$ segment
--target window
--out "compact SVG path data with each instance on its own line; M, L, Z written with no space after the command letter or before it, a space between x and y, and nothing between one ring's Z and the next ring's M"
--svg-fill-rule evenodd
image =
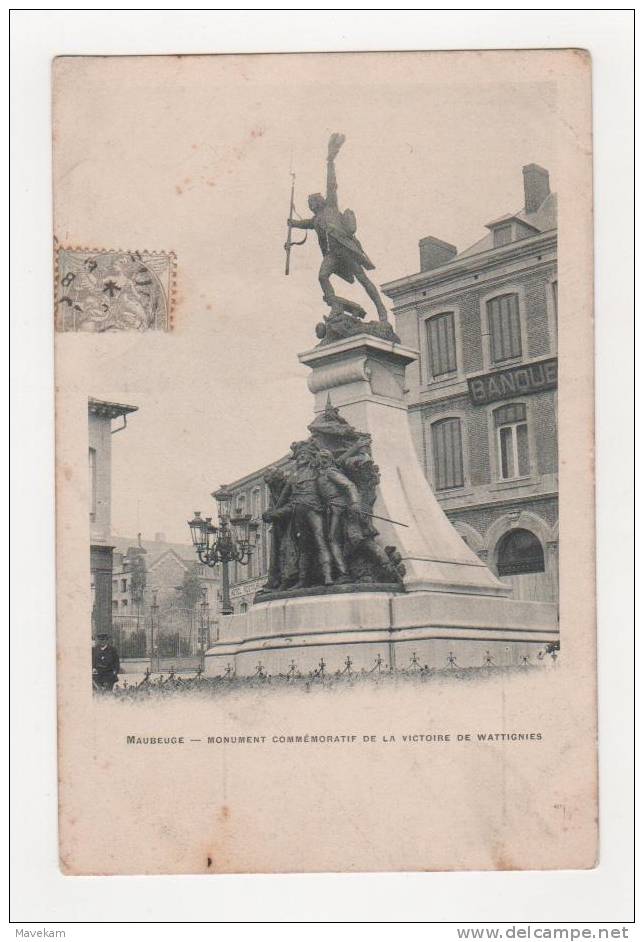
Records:
M507 294L493 298L487 302L488 323L490 344L490 356L492 363L498 363L522 356L521 330L518 294Z
M432 423L432 436L434 467L434 484L436 490L443 490L451 488L462 487L464 483L461 429L460 418L448 418Z
M123 592L127 591L127 579L123 578L125 579L121 579L121 591Z
M95 520L96 510L96 450L93 448L89 448L88 456L89 468L89 481L90 499L89 510L91 520Z
M457 368L454 317L454 314L450 312L436 315L428 319L426 323L429 360L432 378L440 377L447 374L456 372Z
M555 335L558 329L558 284L557 279L551 283L552 297L553 315Z
M500 479L507 480L528 476L530 471L528 436L528 429L526 417L526 406L520 403L503 406L494 411L494 417L498 446Z
M117 610L118 606L118 602L117 600L113 600L112 603L112 608L113 610Z
M494 247L499 247L507 244L512 241L512 224L495 227L493 235Z
M128 607L128 601L127 599L123 599L121 603L121 607L124 609Z
M117 591L118 589L118 581L117 579L113 579L112 582L112 587L113 591Z
M530 531L523 529L515 529L504 535L499 543L498 552L498 576L512 575L524 573L545 572L543 548L537 537Z
M248 606L246 602L242 602L240 605L240 613L246 613L248 609Z
M252 493L252 515L255 520L261 516L261 493L259 488L255 488Z

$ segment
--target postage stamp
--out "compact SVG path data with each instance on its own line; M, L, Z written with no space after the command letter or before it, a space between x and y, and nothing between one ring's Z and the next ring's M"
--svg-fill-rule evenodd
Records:
M171 330L176 258L174 252L160 252L62 248L56 250L55 297L56 329L60 331L100 332L130 330Z

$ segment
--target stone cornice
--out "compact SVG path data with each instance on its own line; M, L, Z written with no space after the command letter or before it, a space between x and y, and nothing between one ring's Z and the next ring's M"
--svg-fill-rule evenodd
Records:
M477 254L458 258L436 269L421 272L381 285L383 293L395 301L413 292L424 289L433 289L448 285L453 280L467 275L491 273L501 265L521 260L534 255L536 251L546 251L557 247L557 230L551 230L544 233Z
M114 418L134 412L138 410L138 406L129 405L89 398L88 401L88 410L90 414L110 418Z

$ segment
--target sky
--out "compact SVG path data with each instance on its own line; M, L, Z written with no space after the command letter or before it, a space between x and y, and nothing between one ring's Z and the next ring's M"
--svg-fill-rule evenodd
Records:
M284 276L284 250L292 168L296 174L296 208L305 216L307 193L324 190L326 147L331 131L344 132L347 140L336 162L340 206L356 212L360 240L377 268L371 275L378 284L418 271L418 239L430 234L464 249L485 234L484 223L523 206L522 166L533 161L549 169L552 189L556 191L558 134L552 60L540 52L528 53L519 68L514 53L230 56L63 59L56 62L54 104L55 232L62 245L176 251L177 258L175 328L168 334L57 335L57 366L73 362L78 394L137 405L126 432L113 436L112 523L116 535L164 533L172 541L190 540L186 522L194 510L214 512L213 489L282 457L291 441L305 436L314 405L297 354L315 346L314 326L326 312L316 277L321 255L314 235L292 251L290 277ZM342 292L370 307L358 286L342 285Z

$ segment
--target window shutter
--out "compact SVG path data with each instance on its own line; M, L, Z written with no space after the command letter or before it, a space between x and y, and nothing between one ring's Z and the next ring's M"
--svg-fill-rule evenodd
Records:
M427 337L429 349L429 357L432 375L434 378L448 373L455 372L457 368L454 317L452 312L436 315L429 319L427 323Z
M508 294L489 300L487 304L491 360L496 363L521 356L522 352L521 333L518 299L517 294Z
M461 428L460 420L456 418L450 418L436 422L432 426L432 438L434 458L434 476L436 489L440 490L463 486L464 482Z
M499 247L508 244L512 241L512 225L508 225L500 226L494 229L493 239L494 247Z

